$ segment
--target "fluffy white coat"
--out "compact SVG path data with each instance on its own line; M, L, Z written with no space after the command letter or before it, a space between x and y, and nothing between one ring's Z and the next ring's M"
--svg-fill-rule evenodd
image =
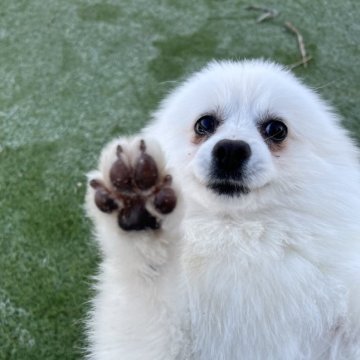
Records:
M96 236L103 254L97 281L97 292L88 322L89 336L88 358L94 360L290 360L360 359L360 169L357 149L332 110L317 95L280 66L262 61L214 62L179 86L163 101L152 122L141 134L162 171L173 175L178 197L178 207L167 217L162 216L162 230L125 232L117 225L116 214L102 214L93 203L93 190L89 188L86 202L88 214L94 221ZM248 168L249 194L231 197L216 194L206 186L213 147L221 139L245 140L251 147L252 153ZM259 133L257 123L270 115L285 120L289 132L286 142L280 150L271 150ZM107 145L102 154L98 171L90 173L89 178L100 178L107 182L109 169L115 158L114 149L117 143L121 143L131 163L137 149L138 137L128 139L120 138ZM224 122L207 141L194 142L194 124L203 114L216 113Z

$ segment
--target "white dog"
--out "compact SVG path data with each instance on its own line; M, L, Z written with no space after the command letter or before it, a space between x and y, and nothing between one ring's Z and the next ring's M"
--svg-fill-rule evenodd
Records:
M103 259L97 281L97 291L89 321L89 359L114 360L241 360L360 359L360 169L357 149L333 112L316 94L279 66L263 61L214 62L182 84L165 99L148 127L138 137L117 139L105 147L100 158L99 170L89 174L90 184L87 196L87 210L94 223Z

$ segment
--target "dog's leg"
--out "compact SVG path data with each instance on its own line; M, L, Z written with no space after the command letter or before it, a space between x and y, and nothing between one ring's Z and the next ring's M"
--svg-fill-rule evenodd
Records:
M86 200L87 211L94 223L103 258L97 284L97 292L89 322L89 336L90 340L89 359L160 360L179 358L179 354L185 346L182 333L183 295L180 262L180 248L182 209L181 199L170 176L166 171L164 158L160 149L156 142L137 138L127 139L123 138L112 142L105 147L100 158L99 170L89 174L89 185Z

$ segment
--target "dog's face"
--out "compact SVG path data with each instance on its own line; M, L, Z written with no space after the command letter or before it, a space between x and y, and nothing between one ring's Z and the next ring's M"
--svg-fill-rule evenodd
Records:
M163 146L170 163L177 173L178 181L185 183L189 195L209 206L214 203L229 205L257 207L268 204L276 205L286 193L301 191L321 177L328 160L335 161L340 158L344 140L343 131L339 129L335 118L316 94L304 86L289 73L275 65L258 61L237 63L214 63L192 77L169 96L155 116L156 120L149 128Z

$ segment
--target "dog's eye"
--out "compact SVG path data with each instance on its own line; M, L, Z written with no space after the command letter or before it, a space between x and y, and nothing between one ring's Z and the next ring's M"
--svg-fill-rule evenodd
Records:
M267 140L274 141L272 142L278 143L282 142L287 136L288 131L287 127L282 121L276 120L269 120L267 121L261 125L261 130L263 137Z
M219 123L219 122L214 116L210 115L206 115L202 117L195 123L194 129L195 133L200 136L210 135L210 134L214 133Z

